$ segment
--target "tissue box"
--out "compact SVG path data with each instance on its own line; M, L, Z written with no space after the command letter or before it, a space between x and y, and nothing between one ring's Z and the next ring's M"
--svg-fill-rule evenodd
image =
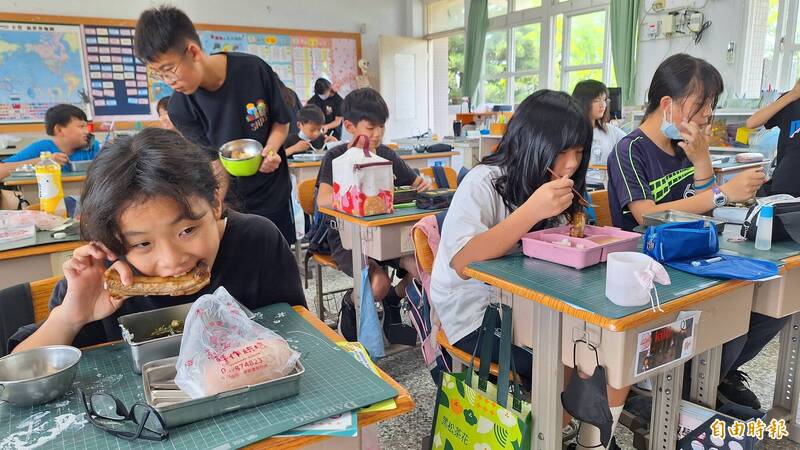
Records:
M332 163L333 183L333 209L358 217L392 213L394 209L393 203L394 193L394 179L391 162L368 151L367 140L363 138L364 148L360 148L354 145L342 155L334 159ZM357 137L354 142L359 142Z

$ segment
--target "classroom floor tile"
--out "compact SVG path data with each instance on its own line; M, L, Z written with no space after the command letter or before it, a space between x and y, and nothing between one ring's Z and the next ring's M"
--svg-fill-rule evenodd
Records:
M423 438L430 433L433 408L436 392L436 388L419 352L412 349L382 359L377 364L408 390L416 403L416 407L412 412L388 421L380 425L379 434L381 448L389 450L400 449L419 449ZM757 394L765 408L771 407L777 361L778 343L776 338L752 361L741 369L751 376L751 389ZM346 288L352 285L352 279L341 273L328 269L323 269L323 285L326 291ZM771 441L767 439L757 448L771 450L800 449L800 445L787 440L781 441ZM616 433L617 442L623 450L632 450L633 434L624 427L620 426ZM305 292L310 309L315 312L315 279L309 279L309 288Z

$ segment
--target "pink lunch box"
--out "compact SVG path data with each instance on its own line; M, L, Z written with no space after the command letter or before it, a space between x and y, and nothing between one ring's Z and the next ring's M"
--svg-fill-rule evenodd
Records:
M609 253L625 251L636 251L638 242L641 238L640 234L626 231L613 227L600 227L587 225L584 230L585 238L575 238L569 236L571 225L559 227L528 233L522 237L523 253L527 256L552 262L580 269L597 264L606 260Z

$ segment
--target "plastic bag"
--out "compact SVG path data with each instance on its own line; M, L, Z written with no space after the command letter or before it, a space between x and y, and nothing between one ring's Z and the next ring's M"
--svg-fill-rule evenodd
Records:
M214 293L204 295L194 302L186 319L180 351L176 365L177 374L174 381L180 389L192 398L203 397L275 379L290 374L301 354L292 349L285 340L272 331L249 319L235 300L224 287L219 287Z

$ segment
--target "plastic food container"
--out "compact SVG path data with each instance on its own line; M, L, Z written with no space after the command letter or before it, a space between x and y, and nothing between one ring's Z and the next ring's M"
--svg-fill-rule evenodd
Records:
M528 233L522 237L523 253L527 256L552 262L580 269L606 261L609 253L625 251L636 251L641 235L633 232L627 232L615 227L600 227L588 225L584 228L585 238L569 237L571 226L570 225Z

